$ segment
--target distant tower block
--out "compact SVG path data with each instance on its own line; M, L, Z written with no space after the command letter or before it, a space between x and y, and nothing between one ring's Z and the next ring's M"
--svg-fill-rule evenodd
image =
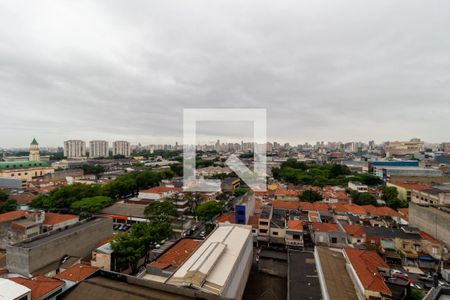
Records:
M29 161L40 161L39 145L38 144L35 138L34 137L30 145L29 156Z

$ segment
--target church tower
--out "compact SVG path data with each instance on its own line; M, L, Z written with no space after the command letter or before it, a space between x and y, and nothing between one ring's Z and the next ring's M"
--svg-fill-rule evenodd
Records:
M40 161L39 146L35 138L34 138L30 145L29 157L29 161Z

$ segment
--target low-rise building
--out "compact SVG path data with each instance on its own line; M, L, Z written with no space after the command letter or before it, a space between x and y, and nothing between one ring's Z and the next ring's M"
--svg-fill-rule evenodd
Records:
M270 225L272 217L272 206L263 206L259 217L258 230L258 241L267 242L269 242L270 232Z
M398 198L403 201L408 201L409 203L412 199L411 195L413 190L417 190L418 191L431 189L433 187L429 184L421 183L403 182L399 182L396 181L392 182L387 182L387 186L391 187L395 187L398 193Z
M76 215L67 214L47 213L41 210L18 210L1 214L0 215L0 249L5 249L8 244L13 244L39 235L39 234L66 227L74 224L79 221L79 217Z
M443 186L436 186L430 189L416 190L412 190L411 195L411 200L416 203L422 204L445 205L450 204L450 188Z
M346 233L340 230L337 224L331 223L323 223L313 222L311 232L312 237L316 245L334 247L344 247L347 243L347 237Z
M287 227L285 237L285 243L288 248L293 248L302 249L304 245L303 238L303 223L301 220L295 219L293 220L289 220L287 223Z
M348 188L352 189L350 190L356 191L362 193L368 192L368 186L364 184L358 183L360 182L349 181L348 184Z
M251 231L251 227L246 225L220 223L208 237L196 250L178 269L170 278L166 283L178 286L188 286L209 293L232 299L241 299L243 295L252 264L253 254L253 243Z
M356 288L356 291L359 299L391 299L392 293L390 289L385 282L384 278L380 271L389 272L390 268L375 251L360 250L349 248L344 248L343 253L347 263L350 276Z
M343 227L344 230L347 234L347 239L350 244L354 245L358 245L365 244L366 242L366 235L364 231L364 227L360 225L356 224L344 224Z
M31 289L21 284L15 282L11 280L7 279L0 278L0 299L23 300L31 300Z
M45 273L52 271L45 267L54 264L57 271L60 265L65 257L69 256L80 257L85 257L91 254L92 250L95 249L97 243L108 238L112 235L112 219L104 219L96 219L81 222L66 229L59 231L52 231L38 236L34 238L11 245L6 245L6 261L7 269L11 272L26 276L34 275L45 269Z
M11 161L7 162L0 162L0 177L7 178L13 178L25 181L31 181L33 178L43 176L50 173L53 173L55 169L52 167L50 167L48 163L43 161Z
M180 190L176 188L163 186L157 186L149 189L143 190L139 192L138 198L142 200L159 200L167 198L175 195L176 194L180 192Z
M31 290L31 300L52 300L56 299L57 295L61 293L63 289L64 285L64 281L44 276L35 276L37 277L29 278L17 277L8 279L27 288Z
M142 278L154 281L165 282L188 258L201 244L203 242L200 240L184 238L175 243L171 246L155 260L148 264L146 268L146 273Z

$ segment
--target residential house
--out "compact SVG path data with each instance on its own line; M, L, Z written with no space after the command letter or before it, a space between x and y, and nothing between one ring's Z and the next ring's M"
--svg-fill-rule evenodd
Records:
M258 230L258 241L267 242L269 242L270 232L270 227L272 216L272 207L270 206L265 206L263 207L262 208L261 213L259 217Z
M344 247L347 243L347 237L346 233L340 230L337 224L331 223L320 223L316 222L311 224L312 228L311 229L311 234L314 241L316 245L326 246L333 247Z
M354 245L358 245L365 244L366 242L366 235L364 231L364 227L360 225L356 224L344 224L342 226L344 230L347 234L347 239L350 244Z
M17 277L13 278L9 278L9 280L26 287L31 290L31 300L51 300L56 299L57 295L59 295L62 291L65 283L61 280L48 277L44 276L35 276L37 277L27 278Z
M303 223L302 221L297 219L292 219L294 220L288 220L285 238L285 243L288 248L297 248L302 249L304 244L303 241Z
M359 250L347 247L343 249L343 254L348 265L348 269L356 290L359 299L378 299L382 300L387 299L391 299L392 295L392 292L386 283L383 276L380 272L388 273L390 268L375 251L363 250Z

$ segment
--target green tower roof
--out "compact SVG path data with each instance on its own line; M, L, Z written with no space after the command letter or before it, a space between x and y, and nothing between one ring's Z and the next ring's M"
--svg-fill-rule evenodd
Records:
M33 140L31 143L31 145L38 145L38 143L34 137Z

